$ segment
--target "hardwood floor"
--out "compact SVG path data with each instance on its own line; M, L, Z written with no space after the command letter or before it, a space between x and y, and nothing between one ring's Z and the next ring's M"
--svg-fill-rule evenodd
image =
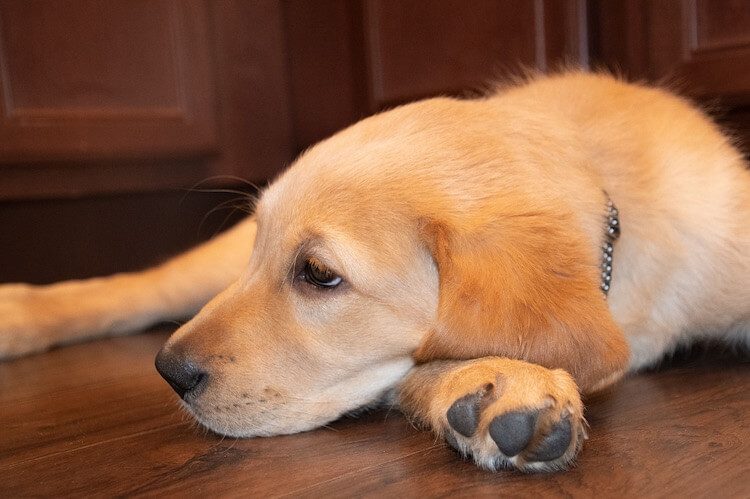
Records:
M152 358L168 334L164 331L79 345L0 365L0 497L81 495L298 496L388 496L397 497L505 495L512 496L631 496L750 497L750 362L729 354L697 352L680 358L661 370L629 378L614 389L587 402L590 436L574 470L556 474L528 475L505 471L493 474L476 469L428 433L413 429L399 413L379 411L354 419L344 419L322 429L297 435L247 440L223 439L198 428L179 410L176 397L155 371Z

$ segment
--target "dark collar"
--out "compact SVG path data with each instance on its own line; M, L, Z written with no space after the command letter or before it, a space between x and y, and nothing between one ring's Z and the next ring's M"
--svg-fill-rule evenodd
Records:
M601 280L600 287L606 298L611 286L614 242L620 237L620 228L619 213L608 194L605 192L607 199L607 221L605 229L605 238L602 247Z

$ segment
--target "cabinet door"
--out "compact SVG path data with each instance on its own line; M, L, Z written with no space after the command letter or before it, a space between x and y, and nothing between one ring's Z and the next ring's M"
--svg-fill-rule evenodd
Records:
M215 153L217 141L213 85L209 64L208 22L204 5L197 0L99 0L77 1L41 0L0 0L0 93L0 161L4 162L172 157Z
M368 0L364 5L365 37L369 66L371 107L379 108L418 97L440 93L461 93L467 90L487 90L496 81L526 69L548 70L565 61L586 64L585 5L581 2L569 2L513 0L434 0L427 3L420 0Z
M148 191L235 182L236 177L263 183L290 161L292 154L285 44L281 3L229 0L0 0L0 200Z
M720 97L723 103L734 107L750 105L750 3L746 0L628 0L616 3L592 2L592 46L595 61L622 70L632 76L671 81L692 95L701 98Z
M620 2L590 2L591 54L593 65L607 67L630 77L664 82L670 87L698 100L707 102L722 125L745 144L750 144L750 3L746 0L624 0Z
M283 4L289 54L294 126L298 150L367 115L410 100L441 94L464 95L471 92L487 91L496 82L527 69L549 70L566 63L587 66L588 42L585 0L560 1L556 0L318 0L291 0Z
M692 92L700 96L721 96L724 103L741 104L750 104L750 4L745 0L683 0L679 2L662 3L656 2L649 4L648 33L653 42L652 56L653 70L657 76L672 75L676 78L688 82Z

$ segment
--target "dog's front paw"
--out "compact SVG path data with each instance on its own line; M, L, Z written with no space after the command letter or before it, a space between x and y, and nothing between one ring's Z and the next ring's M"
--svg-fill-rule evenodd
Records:
M433 425L449 444L465 456L471 456L478 465L486 469L513 468L525 471L549 471L567 468L577 454L586 435L583 408L577 387L569 374L561 370L551 370L524 362L498 358L479 359L456 371L443 380L432 409Z

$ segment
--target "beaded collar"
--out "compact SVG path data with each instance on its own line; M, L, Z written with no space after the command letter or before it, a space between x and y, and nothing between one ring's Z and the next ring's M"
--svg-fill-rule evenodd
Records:
M607 197L607 224L605 232L605 239L602 246L601 281L600 288L606 298L610 288L612 276L612 269L614 242L619 238L620 234L619 212L610 198L608 194L604 193Z

